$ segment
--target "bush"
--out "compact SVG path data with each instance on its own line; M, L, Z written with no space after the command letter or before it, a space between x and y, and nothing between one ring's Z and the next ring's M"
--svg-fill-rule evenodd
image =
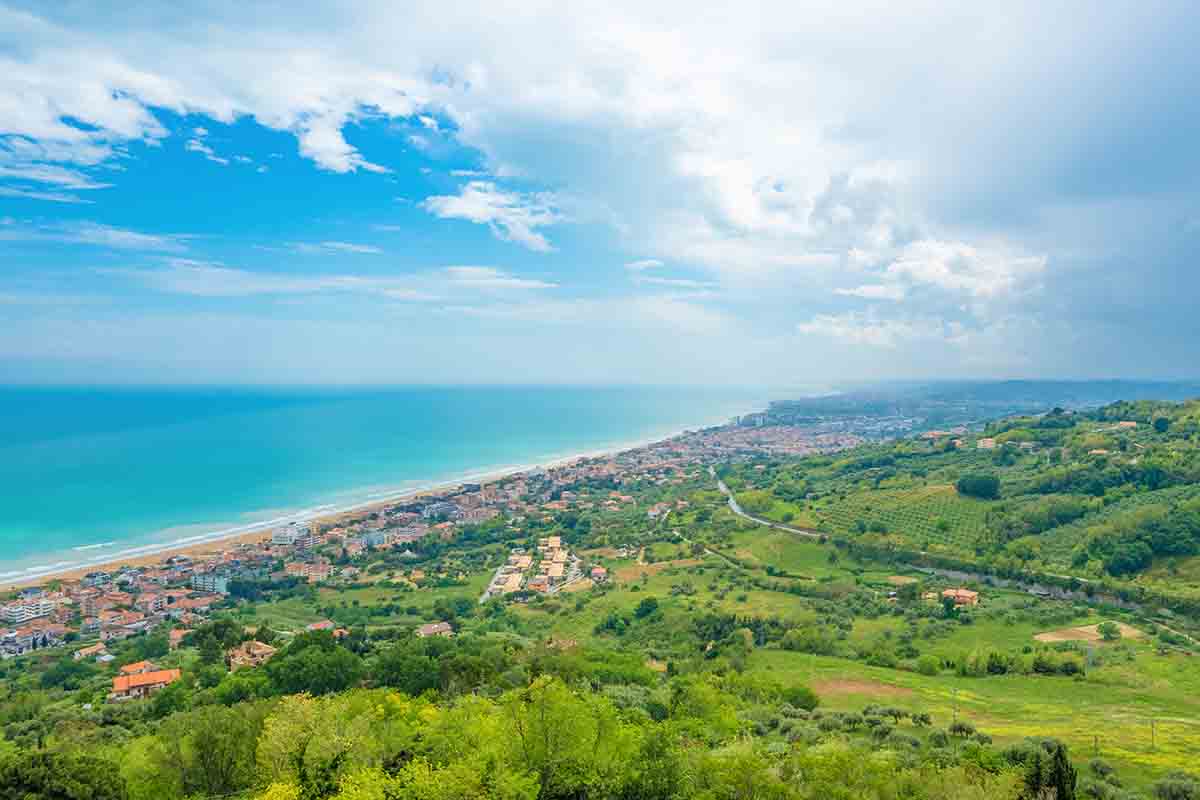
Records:
M930 654L926 654L919 657L916 664L916 669L920 674L928 676L935 676L940 672L941 664L940 659Z
M789 705L795 708L811 712L812 710L816 709L820 702L819 697L808 686L798 685L785 688L783 692L783 699Z
M1000 495L1000 481L997 475L990 473L978 473L980 474L968 475L960 478L956 484L956 489L960 495L982 499L997 499Z

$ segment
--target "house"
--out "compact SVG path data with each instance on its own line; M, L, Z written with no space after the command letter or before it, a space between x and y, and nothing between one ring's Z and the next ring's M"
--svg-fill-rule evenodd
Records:
M251 639L229 650L226 655L226 662L231 672L243 668L252 668L257 667L269 660L278 651L274 647Z
M1122 429L1131 429L1136 428L1138 423L1135 421L1119 421L1116 427Z
M73 658L77 661L90 658L94 659L107 653L106 646L101 642L96 644L82 648L74 653Z
M607 580L608 575L606 568L599 566L594 566L590 572L590 576L593 581L600 582Z
M166 606L166 599L164 595L151 592L147 592L138 596L134 603L134 607L148 615L158 613L164 610Z
M338 627L331 620L322 620L306 626L306 630L311 631L330 631L335 639L342 639L349 635L349 630Z
M980 438L977 442L977 449L988 450L995 449L997 446L997 441L993 438Z
M974 606L978 604L979 600L979 593L963 588L958 589L947 589L942 592L941 596L944 598L951 598L956 606Z
M151 672L159 671L158 666L147 660L143 660L122 666L119 670L119 674L124 676L143 674Z
M181 671L176 668L166 670L157 670L128 675L119 675L113 678L112 690L108 696L109 702L121 702L146 697L172 683L181 677Z
M453 627L447 622L443 622L430 623L420 626L416 631L416 635L421 638L433 636L441 636L448 637L453 635Z

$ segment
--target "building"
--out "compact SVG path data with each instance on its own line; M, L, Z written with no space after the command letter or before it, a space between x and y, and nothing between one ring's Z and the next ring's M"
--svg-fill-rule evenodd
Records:
M442 622L430 623L420 626L416 631L416 636L423 638L433 636L439 636L448 637L453 635L453 628L448 622L440 621Z
M974 606L978 604L979 600L979 593L963 588L958 589L947 589L942 592L942 598L952 598L956 606Z
M252 668L257 667L269 660L278 651L274 647L251 639L229 650L226 655L226 662L231 672L243 668Z
M229 578L227 575L217 572L194 573L191 578L190 584L193 589L204 592L225 595L229 593Z
M315 546L316 538L310 525L293 522L282 528L276 529L272 532L271 545L276 546L293 546L300 549L306 549Z
M113 678L112 690L108 696L109 702L120 702L137 699L148 696L179 679L181 675L180 669L170 669L166 670L157 670L128 675L122 674Z
M20 625L41 617L48 616L54 612L56 604L52 601L44 597L34 597L27 600L13 602L0 606L0 618L11 624Z
M148 660L144 660L122 666L119 670L119 675L133 675L144 674L150 672L159 671L158 666Z
M94 659L107 654L106 646L102 643L98 643L87 647L82 648L73 654L74 660Z
M421 514L424 519L432 519L441 517L453 519L459 514L458 506L453 503L445 501L437 501L428 504L422 508Z
M599 566L594 566L590 572L590 576L593 581L600 582L607 580L608 574L606 568Z
M997 448L997 441L993 438L980 438L977 442L977 449L989 450Z

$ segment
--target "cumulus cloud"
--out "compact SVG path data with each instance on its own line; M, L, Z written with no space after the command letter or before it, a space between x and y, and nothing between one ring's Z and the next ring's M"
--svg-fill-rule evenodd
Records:
M496 184L486 181L472 181L463 186L458 195L430 196L420 206L441 219L463 219L479 224L486 224L498 238L516 243L538 252L548 252L554 249L547 239L535 229L559 223L563 218L556 208L554 195L549 193L524 194L500 189Z
M803 335L813 335L871 347L893 349L920 341L941 340L952 342L959 340L962 334L962 326L958 323L945 323L932 319L891 319L881 318L873 311L858 311L839 314L818 315L796 326L797 332Z
M284 20L270 16L249 23L236 7L184 2L165 6L150 22L113 18L101 8L0 7L0 172L9 193L70 194L100 187L92 168L119 162L136 143L156 143L168 135L157 108L227 123L246 117L294 137L302 157L331 172L383 172L388 150L355 135L358 125L397 119L470 149L459 162L482 166L459 191L435 194L421 204L434 217L486 224L496 237L542 253L553 250L548 230L566 217L604 224L619 252L657 256L628 263L630 273L658 270L658 258L718 284L744 318L777 334L800 325L851 339L901 348L938 326L920 320L953 320L967 327L1020 317L1027 326L1048 318L1073 319L1099 334L1114 317L1130 321L1151 300L1163 319L1188 319L1187 291L1155 292L1187 274L1195 234L1164 222L1190 210L1200 166L1200 117L1193 110L1197 23L1186 4L1162 4L1152 13L1122 0L1079 12L1031 0L996 9L919 3L917 7L763 4L700 15L670 0L665 7L623 2L542 9L535 15L416 1L401 19L387 2L358 2L352 11L302 4ZM187 139L204 145L206 133L188 126Z

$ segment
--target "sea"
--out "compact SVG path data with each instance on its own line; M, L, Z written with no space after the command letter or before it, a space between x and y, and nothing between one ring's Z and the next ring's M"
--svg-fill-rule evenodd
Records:
M764 408L768 398L753 390L632 387L469 387L332 390L296 389L121 389L0 387L0 584L19 582L54 573L226 537L504 470L516 471L575 455L605 452L728 421L731 417Z

